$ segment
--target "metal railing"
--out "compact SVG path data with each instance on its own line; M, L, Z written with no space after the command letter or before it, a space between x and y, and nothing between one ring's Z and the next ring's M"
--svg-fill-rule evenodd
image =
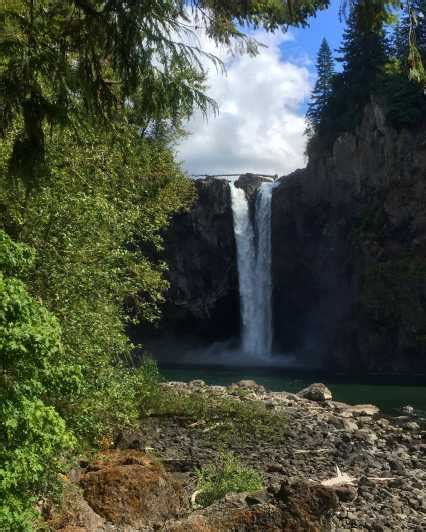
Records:
M228 174L190 174L190 177L214 177L212 178L221 177L239 177L243 175L246 175L248 173L240 173L232 174L234 173L230 173ZM271 178L275 180L276 179L278 178L278 174L271 175L269 174L252 173L251 175L255 176Z

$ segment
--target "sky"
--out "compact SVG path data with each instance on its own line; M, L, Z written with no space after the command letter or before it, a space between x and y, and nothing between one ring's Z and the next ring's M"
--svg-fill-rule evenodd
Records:
M208 95L215 99L219 106L219 113L215 116L211 113L207 120L197 111L185 126L188 134L176 147L178 157L188 174L224 174L249 172L284 175L307 164L304 153L306 141L304 116L312 87L315 81L315 59L322 39L326 37L332 49L339 47L344 24L339 21L338 10L339 0L333 0L332 6L312 19L308 29L291 29L286 33L268 34L260 30L251 34L259 41L266 45L255 58L244 55L234 56L224 49L218 47L202 33L198 35L200 47L205 51L215 53L226 65L226 74L217 71L206 59L204 64L208 69Z

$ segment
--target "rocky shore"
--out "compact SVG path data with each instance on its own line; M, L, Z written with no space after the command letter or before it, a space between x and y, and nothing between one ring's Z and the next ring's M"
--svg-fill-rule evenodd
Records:
M285 435L278 441L258 440L251 438L226 442L225 449L237 455L242 463L257 470L263 475L265 490L261 492L229 495L205 509L198 508L192 496L196 488L195 470L217 460L218 450L214 435L220 424L209 425L176 415L149 416L144 419L139 430L121 434L114 447L101 454L96 461L81 462L81 467L71 472L68 484L68 510L59 517L51 516L51 527L68 532L97 531L225 531L333 530L422 531L426 529L426 428L409 406L399 418L387 418L373 405L349 405L333 401L330 391L323 385L315 384L297 394L269 391L252 381L242 381L229 387L207 386L202 380L189 383L171 382L162 385L165 392L172 390L180 396L199 394L207 398L226 398L248 404L261 402L270 412L283 412L286 422Z

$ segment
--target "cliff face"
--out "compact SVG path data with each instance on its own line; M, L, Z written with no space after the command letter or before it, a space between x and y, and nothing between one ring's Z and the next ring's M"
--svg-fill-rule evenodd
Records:
M356 133L343 136L335 143L332 156L311 161L307 168L282 179L273 196L273 259L275 334L277 347L286 351L303 351L332 362L337 367L348 370L397 371L426 370L426 127L410 132L397 132L387 127L380 107L372 103L366 110L364 121Z
M237 266L230 193L228 183L222 180L208 178L195 182L197 193L197 200L189 213L180 214L175 217L166 238L165 258L169 265L169 273L170 289L167 296L167 303L164 309L164 321L161 328L169 327L177 333L191 334L214 339L226 338L239 333L239 299Z
M311 160L307 168L280 179L273 194L272 219L274 350L279 353L295 353L308 363L346 371L426 371L426 124L415 131L395 131L387 126L381 108L372 103L366 110L364 120L356 132L339 138L335 143L332 154ZM240 325L237 265L230 194L227 182L210 178L196 182L198 198L191 212L176 217L166 238L166 250L171 286L160 332L195 335L208 341L238 337ZM238 180L246 193L253 211L255 193L263 180L257 176L245 175Z

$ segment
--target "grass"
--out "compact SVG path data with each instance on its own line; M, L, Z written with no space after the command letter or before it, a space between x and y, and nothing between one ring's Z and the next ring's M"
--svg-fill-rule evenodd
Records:
M213 442L219 443L234 442L263 441L273 443L278 443L284 439L286 434L286 418L284 413L268 409L262 401L225 397L198 391L190 393L184 393L180 391L163 389L145 406L149 414L159 416L172 416L187 419L189 423L194 424L194 430L198 430L206 435Z
M246 467L231 453L221 453L216 463L209 464L203 468L196 470L196 475L198 480L197 487L198 494L195 501L203 507L210 506L213 502L222 498L229 493L235 493L253 491L257 491L263 488L263 480L261 474L256 470Z

